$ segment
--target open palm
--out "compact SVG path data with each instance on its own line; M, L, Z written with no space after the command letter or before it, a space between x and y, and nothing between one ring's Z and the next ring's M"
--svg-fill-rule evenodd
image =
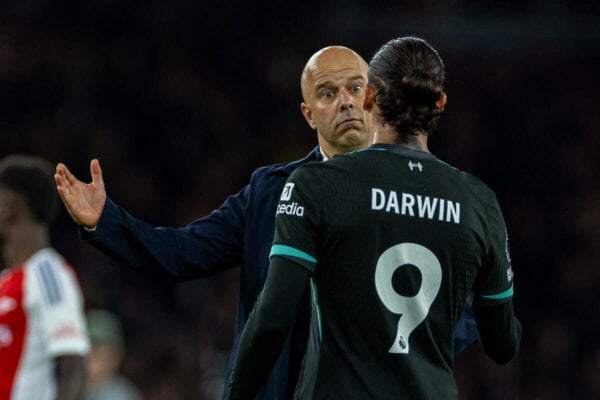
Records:
M85 183L77 179L64 164L59 163L56 168L55 180L58 192L67 210L75 222L80 225L89 228L96 227L102 213L107 197L99 160L95 159L90 162L90 170L92 179L92 183Z

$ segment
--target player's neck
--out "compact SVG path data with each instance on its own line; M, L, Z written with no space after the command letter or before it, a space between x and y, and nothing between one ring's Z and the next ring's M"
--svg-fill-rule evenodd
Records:
M429 153L429 150L427 144L427 136L422 134L412 135L399 136L395 143L408 148Z
M24 224L14 228L11 233L3 244L3 253L5 265L8 269L18 267L21 265L37 252L42 249L50 246L49 234L45 225L33 222L33 223Z
M428 136L424 134L412 135L401 135L397 132L395 127L388 124L378 123L375 125L374 138L374 143L395 144L403 146L411 149L425 152L429 152L427 141Z

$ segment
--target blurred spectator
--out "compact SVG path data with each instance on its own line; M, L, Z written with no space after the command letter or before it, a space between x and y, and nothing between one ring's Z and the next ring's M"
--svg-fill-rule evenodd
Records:
M87 361L88 377L88 383L85 394L84 400L142 400L142 395L133 383L121 374L120 370L125 350L124 338L120 322L117 316L107 311L98 309L92 309L87 311L86 315L91 344L91 351Z
M82 298L77 277L63 257L50 246L49 226L55 214L57 203L57 195L53 187L53 165L41 158L21 155L12 155L0 160L0 240L2 263L5 269L0 276L0 400L74 400L79 398L83 391L86 377L84 359L89 350L89 343L84 320Z

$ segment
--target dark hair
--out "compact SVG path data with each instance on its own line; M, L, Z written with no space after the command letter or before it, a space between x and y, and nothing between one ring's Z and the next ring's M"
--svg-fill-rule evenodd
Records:
M58 199L53 177L54 166L48 161L38 157L22 155L12 155L6 157L0 161L0 188L5 188L14 192L22 196L26 201L34 217L38 220L48 223L50 223L55 215Z
M406 135L429 134L436 128L441 112L435 105L443 91L444 65L436 50L431 47L425 40L414 37L403 37L389 41L381 47L371 60L368 74L369 82L375 89L374 101L379 107L383 121L395 127L401 137Z

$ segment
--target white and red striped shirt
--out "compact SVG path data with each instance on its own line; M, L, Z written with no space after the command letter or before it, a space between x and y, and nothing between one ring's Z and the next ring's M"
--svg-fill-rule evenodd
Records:
M75 273L66 262L54 249L47 248L37 252L20 267L6 271L0 275L0 400L53 400L56 395L56 375L53 359L58 356L67 355L86 355L89 351L89 341L84 317L82 296Z

